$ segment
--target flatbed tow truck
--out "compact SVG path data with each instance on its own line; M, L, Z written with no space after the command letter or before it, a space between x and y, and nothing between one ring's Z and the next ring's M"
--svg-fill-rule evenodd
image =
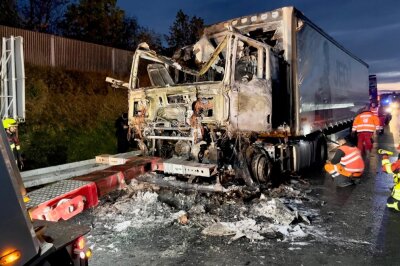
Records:
M30 216L25 204L26 200L30 204L29 197L27 197L20 173L12 155L3 126L0 126L0 200L2 204L0 218L0 266L17 265L88 265L88 259L91 255L91 251L86 245L84 235L90 231L90 227L71 224L67 222L63 222L57 223L49 221L42 221L34 219Z

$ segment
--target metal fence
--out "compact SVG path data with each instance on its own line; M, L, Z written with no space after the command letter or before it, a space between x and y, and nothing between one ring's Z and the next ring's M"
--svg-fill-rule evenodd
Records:
M107 72L122 76L129 74L133 53L134 52L95 44L74 40L57 36L4 26L0 25L0 37L22 36L24 40L24 52L25 62L34 65L60 67L73 70L101 72Z

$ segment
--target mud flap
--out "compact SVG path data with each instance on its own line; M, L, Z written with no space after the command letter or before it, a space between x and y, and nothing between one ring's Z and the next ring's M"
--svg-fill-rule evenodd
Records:
M237 169L236 167L235 174L235 179L240 179L244 180L245 184L250 187L254 187L255 185L251 177L251 173L250 173L246 158L245 157L241 151L240 153L239 151L238 156L236 163Z

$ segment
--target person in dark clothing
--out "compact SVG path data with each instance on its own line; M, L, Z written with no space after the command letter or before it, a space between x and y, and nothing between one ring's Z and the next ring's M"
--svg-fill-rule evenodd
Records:
M129 132L128 119L128 114L126 113L122 113L120 117L115 121L116 134L117 140L117 153L124 153L128 151L129 147L128 132Z

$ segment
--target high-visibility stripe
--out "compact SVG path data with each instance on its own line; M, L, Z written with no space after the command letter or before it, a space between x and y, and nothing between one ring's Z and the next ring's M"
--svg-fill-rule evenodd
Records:
M345 168L347 167L343 168L347 171L354 173L355 172L360 172L364 171L364 168Z
M397 200L400 200L400 190L395 186L393 189L392 193L392 197Z
M18 144L16 147L16 150L20 150L20 146Z
M350 163L355 161L361 158L361 156L357 155L355 156L351 159L341 162L342 164L347 165Z
M357 126L357 129L365 129L363 128L367 129L372 128L372 129L376 128L376 125L372 124L361 124Z
M357 130L357 132L367 132L374 133L375 129L374 130L364 129L362 130Z
M398 207L398 202L394 202L396 203L390 203L392 204L388 203L386 205L387 207L396 209L398 211L399 210Z
M11 149L14 149L15 148L15 144L10 144Z
M354 151L347 155L341 158L341 162L340 163L344 165L346 165L350 163L355 161L356 160L361 158L360 153L358 150L354 150Z
M385 164L384 167L385 165L385 169L387 173L392 174L393 172L391 168L391 164Z
M388 159L383 159L382 162L382 166L386 164L390 164L390 160Z
M357 151L353 151L353 152L341 158L341 159L345 161L346 160L352 157L358 153Z

